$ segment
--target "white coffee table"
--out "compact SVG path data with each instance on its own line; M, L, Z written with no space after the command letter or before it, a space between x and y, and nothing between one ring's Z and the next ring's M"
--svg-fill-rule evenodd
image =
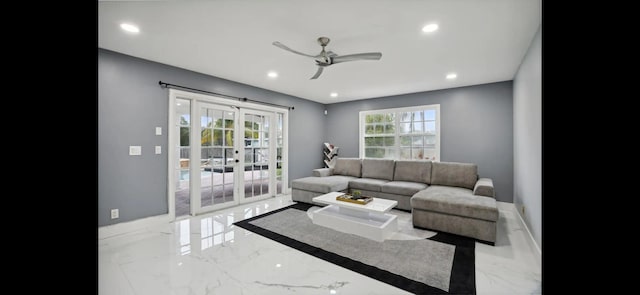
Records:
M386 239L398 230L397 221L397 215L386 213L397 205L397 201L378 198L374 198L370 203L363 205L335 200L336 197L345 194L338 192L332 192L313 198L314 202L329 205L317 210L313 212L313 223L319 225L327 227L342 232L349 233L381 242Z

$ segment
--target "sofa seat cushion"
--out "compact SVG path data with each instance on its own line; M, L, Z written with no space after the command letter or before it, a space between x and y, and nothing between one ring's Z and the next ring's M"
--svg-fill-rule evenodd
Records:
M389 193L401 195L411 196L420 191L425 189L429 186L427 184L414 182L398 181L392 181L382 185L381 191L385 193Z
M353 179L349 181L349 188L352 190L365 190L377 192L380 192L381 190L382 185L389 182L388 180L379 179L365 178L360 178L356 179Z
M297 179L292 181L292 188L308 191L324 193L335 192L344 190L348 189L349 181L357 178L348 176L336 175L331 176L323 177L308 177Z
M499 215L495 198L473 195L472 190L463 188L433 185L415 194L410 200L412 208L417 209L444 213L461 216L497 222Z

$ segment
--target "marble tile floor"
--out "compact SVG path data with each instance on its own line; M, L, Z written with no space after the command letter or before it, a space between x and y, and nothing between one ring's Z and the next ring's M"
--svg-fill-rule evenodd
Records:
M298 251L233 225L234 222L292 204L290 196L282 196L222 210L199 216L179 219L172 223L155 226L129 233L98 240L98 290L100 295L124 294L298 294L411 294L405 291ZM501 203L497 246L476 243L476 278L477 294L541 294L541 258L530 242L527 233L511 204ZM400 232L394 235L391 239L417 239L432 236L434 232L416 229L411 226L411 214L403 211L391 210L398 215Z

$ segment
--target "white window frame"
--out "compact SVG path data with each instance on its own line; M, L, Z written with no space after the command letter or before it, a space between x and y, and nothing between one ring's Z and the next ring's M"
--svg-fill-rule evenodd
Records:
M425 105L408 107L383 109L364 111L359 112L359 158L365 158L365 126L366 124L365 119L367 115L395 113L395 150L395 160L399 159L400 155L400 114L404 112L411 112L429 110L436 110L436 116L435 125L436 133L436 142L435 147L436 161L440 161L441 158L440 153L440 147L441 139L440 132L441 128L440 111L440 104L433 104L429 105Z

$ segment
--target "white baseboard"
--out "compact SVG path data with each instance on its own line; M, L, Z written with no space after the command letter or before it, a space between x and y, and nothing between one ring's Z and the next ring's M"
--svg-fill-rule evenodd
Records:
M537 251L540 256L541 254L541 249L535 240L525 221L524 220L515 206L514 204L513 210L515 210L516 214L519 218L522 224L526 230L530 239L534 247Z
M513 203L502 202L498 201L497 204L499 209L504 209L513 211L518 217L522 225L525 229L529 237L529 240L533 247L537 252L537 254L541 256L541 249L535 240L533 236L526 223Z
M114 236L131 232L143 229L147 227L163 224L169 223L171 221L168 214L164 214L166 215L161 215L149 217L121 223L100 227L98 229L98 239L102 239Z

